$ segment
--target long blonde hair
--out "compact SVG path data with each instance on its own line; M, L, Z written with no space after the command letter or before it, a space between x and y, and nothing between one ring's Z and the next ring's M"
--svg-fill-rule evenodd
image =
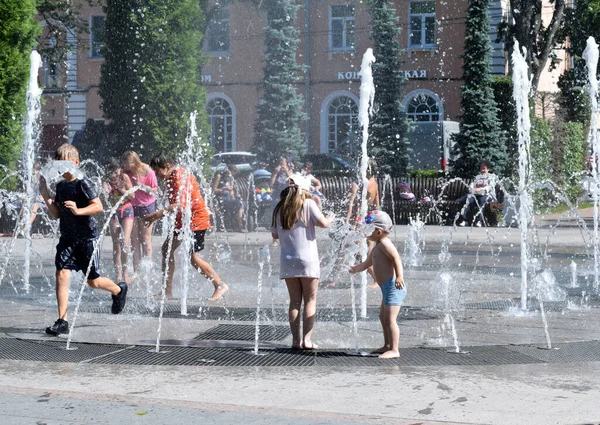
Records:
M144 175L144 165L136 152L132 151L127 151L122 154L121 159L121 164L124 165L128 162L132 161L134 165L134 169L129 170L133 175L138 177Z
M280 195L280 200L273 211L272 222L272 226L276 227L276 219L279 214L282 229L289 230L300 220L304 221L304 214L300 218L301 210L306 199L311 199L312 197L308 192L301 189L296 185L292 185L283 190Z

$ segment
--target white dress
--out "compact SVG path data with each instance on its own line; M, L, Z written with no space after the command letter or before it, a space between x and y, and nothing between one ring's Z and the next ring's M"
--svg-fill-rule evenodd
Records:
M306 277L319 278L320 274L320 266L315 228L316 223L323 215L316 204L312 199L305 199L300 215L304 219L296 222L292 228L288 230L282 229L279 215L276 217L275 226L270 229L272 233L278 235L280 248L280 279L299 277Z

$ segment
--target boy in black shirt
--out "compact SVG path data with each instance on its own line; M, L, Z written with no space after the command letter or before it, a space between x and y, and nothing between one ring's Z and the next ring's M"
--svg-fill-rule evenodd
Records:
M46 329L46 334L57 335L69 332L67 317L68 293L68 284L72 270L85 272L89 271L86 282L93 288L98 288L111 292L113 301L111 310L114 315L121 312L125 304L127 291L127 284L121 281L118 285L106 277L101 277L98 272L99 261L99 250L94 254L94 248L98 235L96 228L96 221L92 216L104 210L100 200L96 194L93 184L86 178L78 179L69 172L63 174L64 179L57 184L55 199L51 198L44 178L40 176L40 192L52 216L60 219L60 237L55 258L56 274L56 295L58 307L58 319L54 324ZM55 153L55 159L70 161L79 166L79 154L76 148L69 144L62 144Z

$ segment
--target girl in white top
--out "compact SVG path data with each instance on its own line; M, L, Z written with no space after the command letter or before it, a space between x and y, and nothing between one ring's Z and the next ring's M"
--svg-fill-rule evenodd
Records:
M313 349L318 347L312 343L311 337L315 319L316 307L316 298L320 273L320 268L315 230L315 226L326 228L331 223L333 216L325 217L312 199L308 191L310 184L303 176L297 174L290 177L290 186L281 192L280 199L273 213L271 232L274 239L279 239L281 248L280 259L280 278L285 280L290 298L289 311L289 321L293 340L292 349ZM300 309L304 300L303 328L302 337L300 330Z

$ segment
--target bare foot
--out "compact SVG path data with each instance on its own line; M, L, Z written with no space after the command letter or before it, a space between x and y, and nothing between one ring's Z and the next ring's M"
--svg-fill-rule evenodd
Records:
M222 283L216 287L214 292L212 296L208 298L208 301L216 301L222 299L224 294L229 290L228 284Z
M272 242L272 246L275 247L279 246L279 244L277 240L275 240Z
M369 288L377 288L380 286L376 283L378 282L374 282L367 287Z
M385 346L383 346L379 348L372 351L371 353L383 354L384 353L388 351L389 351L389 347Z
M311 342L310 341L308 342L305 341L302 345L303 349L306 350L313 350L318 348L318 345Z
M380 355L379 358L386 359L399 358L400 356L398 351L389 350Z
M297 343L293 342L291 348L295 350L301 350L303 348L301 343Z

